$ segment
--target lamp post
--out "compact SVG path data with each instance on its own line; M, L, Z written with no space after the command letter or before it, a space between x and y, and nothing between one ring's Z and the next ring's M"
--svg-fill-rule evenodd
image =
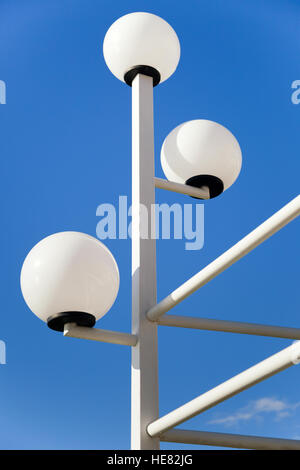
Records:
M300 339L300 329L165 315L167 311L257 246L300 214L300 195L234 246L160 302L156 298L156 249L154 219L155 188L165 189L205 200L218 196L233 184L241 169L242 155L238 142L229 130L217 123L207 120L194 120L179 125L166 138L161 149L161 165L168 180L155 178L154 165L153 88L170 77L176 69L180 55L180 45L176 33L168 23L156 15L140 12L122 16L108 30L104 39L103 54L108 67L117 78L132 88L132 333L124 333L93 328L94 324L110 309L117 295L119 284L119 271L113 256L103 244L91 236L75 232L64 232L52 235L39 242L27 255L21 273L21 287L24 298L30 309L51 328L63 332L67 336L132 346L131 433L131 449L159 449L160 441L164 441L257 448L275 448L300 449L300 441L246 436L239 436L172 429L178 424L266 378L300 361L300 342L296 343L165 416L159 418L158 385L157 326L171 326ZM141 206L147 209L147 218L142 215Z

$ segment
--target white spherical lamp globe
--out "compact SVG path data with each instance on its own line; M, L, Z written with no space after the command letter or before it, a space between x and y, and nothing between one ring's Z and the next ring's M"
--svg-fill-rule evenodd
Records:
M232 185L238 176L241 168L242 156L240 147L236 139L230 131L223 126L215 122L201 119L186 122L176 127L166 138L163 144L161 152L161 162L163 170L167 178L172 181L198 187L206 186L209 190L210 198L215 197Z
M21 290L28 307L51 328L59 331L63 331L65 323L75 323L81 326L91 326L108 311L114 302L118 292L119 284L119 273L117 264L111 252L98 239L83 233L70 231L57 233L46 237L33 247L24 261L21 273Z
M111 72L120 80L125 82L130 85L137 73L153 76L154 85L167 79L173 74L178 64L180 56L180 44L177 35L171 26L164 20L158 16L150 13L142 12L135 12L123 16L114 22L107 32L104 39L103 52L106 63Z

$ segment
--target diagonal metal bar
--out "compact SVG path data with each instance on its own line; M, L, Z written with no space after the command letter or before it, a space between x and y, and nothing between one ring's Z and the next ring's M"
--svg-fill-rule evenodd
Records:
M203 286L222 272L247 254L256 247L290 222L295 218L300 215L300 194L281 209L228 250L191 278L175 290L169 295L149 310L147 315L150 320L155 321L161 316L179 303L194 292Z
M123 345L134 346L137 344L138 339L136 335L120 332L87 327L82 327L78 326L74 323L67 323L64 328L64 336L82 339L92 340L102 342L106 342L110 343Z
M172 429L161 435L160 440L166 442L171 442L189 444L215 446L237 448L257 450L300 450L300 440L296 440L275 438L270 438L255 436L220 433L178 429Z
M148 425L147 430L150 436L158 436L164 433L168 430L218 404L248 388L289 367L300 362L300 340L290 346L271 356L259 363L226 381L214 388L171 412Z
M169 191L187 195L197 198L205 200L210 198L209 190L207 187L199 188L184 184L174 182L159 178L155 177L154 179L155 183L155 187L159 189L169 190Z
M181 316L165 314L157 320L158 325L176 327L188 328L213 331L229 332L234 333L273 337L293 339L300 339L300 328L296 328L276 326L242 322L222 320L202 318L187 316Z

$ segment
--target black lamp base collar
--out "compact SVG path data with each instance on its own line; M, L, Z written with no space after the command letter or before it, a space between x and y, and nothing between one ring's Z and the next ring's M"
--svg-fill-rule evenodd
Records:
M127 85L132 86L132 82L134 79L138 74L142 74L153 78L153 87L154 87L160 83L161 77L159 71L154 68L150 66L144 65L138 65L133 67L128 71L126 72L124 76L124 80Z
M186 180L185 184L188 185L199 188L201 188L205 186L209 188L210 199L216 197L221 194L224 190L224 185L222 181L222 180L215 176L209 175L196 175Z
M47 323L48 327L56 331L64 332L64 325L68 323L74 323L78 326L93 327L96 322L96 318L91 314L83 312L69 311L71 312L63 312L53 315L48 318Z

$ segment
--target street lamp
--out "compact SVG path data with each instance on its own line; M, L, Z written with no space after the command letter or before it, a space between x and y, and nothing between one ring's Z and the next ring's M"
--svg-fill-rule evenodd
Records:
M92 327L99 318L103 317L113 304L117 295L119 286L119 273L116 261L110 251L98 239L83 233L69 231L54 234L45 238L32 248L25 259L21 273L21 287L24 298L29 308L52 329L63 332L65 323L75 323L79 326Z
M164 20L156 15L142 12L135 12L124 16L115 21L106 33L103 46L103 52L106 63L111 72L120 80L131 86L133 79L138 73L153 77L153 84L154 86L170 77L174 72L178 64L180 56L180 44L177 35L171 26Z
M209 189L209 197L212 198L217 196L233 184L240 172L242 160L242 156L239 144L231 132L221 125L215 122L201 119L186 122L176 127L166 138L163 144L161 152L161 161L162 167L166 176L169 180L201 188L205 186Z
M90 236L75 232L62 232L45 238L32 249L25 260L21 275L21 288L26 302L33 312L53 329L63 331L66 336L132 346L131 433L131 449L159 449L160 441L200 444L257 449L300 449L300 441L174 429L177 425L240 392L300 361L300 341L295 343L164 416L159 418L158 390L157 326L168 326L296 339L300 340L300 329L166 314L172 308L244 256L295 218L300 215L300 196L298 196L224 253L159 302L156 298L156 243L154 237L146 236L147 228L151 226L156 187L206 200L219 195L236 181L241 167L241 150L235 137L224 127L217 123L204 119L186 122L175 128L165 139L161 153L162 166L168 180L156 178L154 172L153 95L153 87L170 77L177 67L180 55L180 45L176 34L170 25L157 16L149 13L138 12L123 16L112 25L105 36L103 50L105 60L110 70L118 79L132 87L132 333L125 333L93 328L95 321L102 317L112 305L118 292L119 276L117 265L112 255L102 243ZM142 215L141 206L147 209L148 220Z

